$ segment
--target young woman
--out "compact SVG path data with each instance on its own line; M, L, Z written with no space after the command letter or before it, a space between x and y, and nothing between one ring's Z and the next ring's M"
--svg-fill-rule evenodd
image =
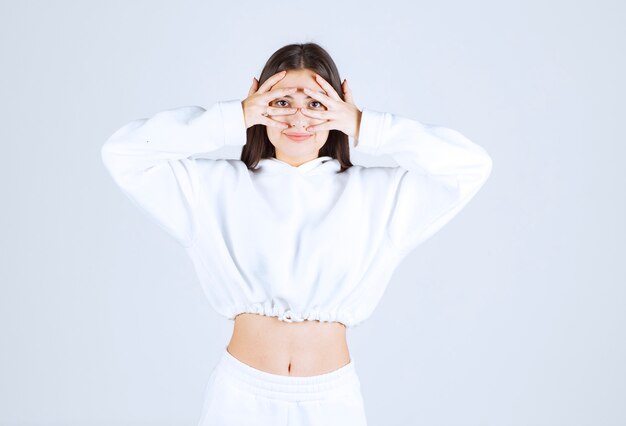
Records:
M335 63L323 48L314 43L288 45L275 52L265 64L259 80L254 79L247 98L216 102L212 107L188 106L162 111L148 118L132 121L117 130L102 147L102 159L114 180L129 198L184 247L196 267L200 283L213 309L234 322L234 332L206 386L199 425L366 425L366 418L359 380L346 340L346 328L358 326L374 312L397 265L409 252L444 226L474 197L490 175L493 161L484 149L454 130L355 105L347 81L341 82ZM364 167L350 163L349 148L372 155L390 154L398 167ZM205 154L225 146L242 146L241 160L203 158Z

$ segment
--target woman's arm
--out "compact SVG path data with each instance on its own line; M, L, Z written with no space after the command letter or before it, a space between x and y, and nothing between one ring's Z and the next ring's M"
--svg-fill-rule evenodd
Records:
M492 161L485 149L474 143L457 131L445 127L422 123L402 116L363 108L359 130L354 148L371 155L390 154L399 165L394 171L392 187L395 194L387 229L390 240L401 253L405 254L420 244L448 223L475 195L486 181L492 171Z
M127 123L110 136L101 148L102 161L116 183L131 200L142 209L181 244L187 248L193 243L196 220L195 214L201 184L199 180L198 160L191 157L198 154L211 152L228 145L241 146L246 143L246 128L241 100L236 99L216 103L207 110L200 106L185 106L159 112L149 118L138 119Z

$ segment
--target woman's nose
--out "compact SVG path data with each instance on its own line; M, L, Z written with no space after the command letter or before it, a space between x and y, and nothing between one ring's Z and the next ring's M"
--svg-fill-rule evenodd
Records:
M309 120L310 118L303 114L300 108L301 107L297 107L295 113L291 114L288 116L291 123L296 123L301 122L306 124Z

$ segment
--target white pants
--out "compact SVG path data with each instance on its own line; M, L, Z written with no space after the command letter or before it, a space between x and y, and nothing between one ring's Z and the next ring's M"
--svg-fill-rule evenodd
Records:
M211 373L205 389L202 412L198 426L240 426L244 425L267 426L294 426L298 425L315 426L366 426L366 418L360 384L353 359L343 367L328 373L312 376L287 376L274 374L257 369L238 360L225 349L220 360Z

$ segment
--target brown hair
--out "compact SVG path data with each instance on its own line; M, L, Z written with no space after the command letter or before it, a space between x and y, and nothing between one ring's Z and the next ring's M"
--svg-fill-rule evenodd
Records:
M271 55L263 68L259 80L259 87L271 76L283 70L289 70L310 69L318 74L331 84L341 99L345 101L342 90L340 76L334 61L325 49L315 43L304 43L287 45L279 49ZM266 126L262 124L256 124L247 129L247 141L243 147L240 159L245 163L249 169L254 169L261 158L275 157L275 148L267 136ZM339 174L353 165L350 160L348 135L338 130L333 129L329 131L327 140L319 152L319 156L329 156L338 160L341 166Z

